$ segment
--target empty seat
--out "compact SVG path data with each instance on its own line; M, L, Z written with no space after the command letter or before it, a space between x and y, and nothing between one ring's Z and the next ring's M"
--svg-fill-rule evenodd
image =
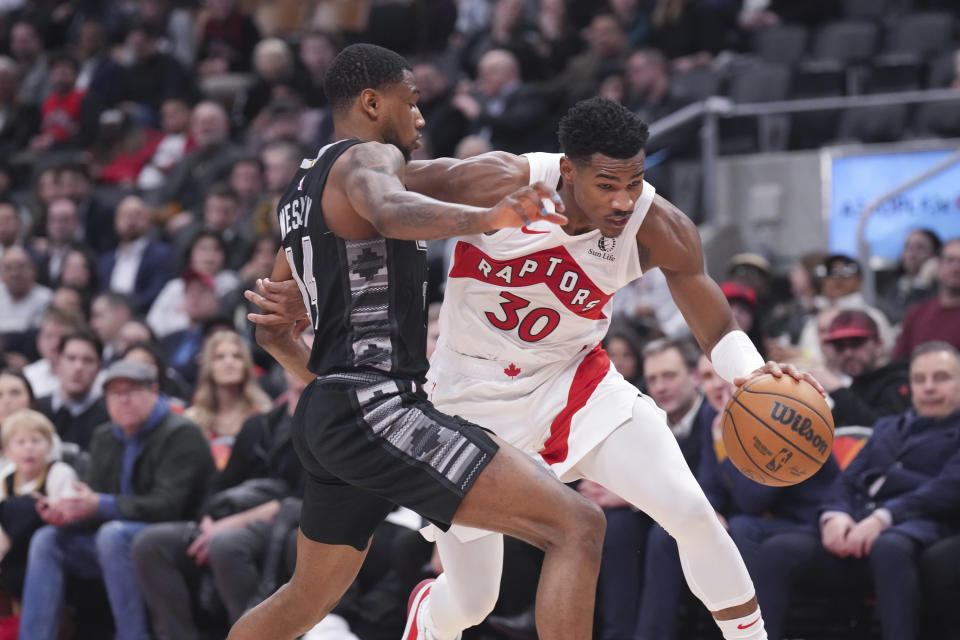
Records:
M811 60L798 64L793 76L791 96L797 98L806 98L836 96L845 94L846 78L845 68L843 64L834 60Z
M904 135L907 123L909 110L907 105L882 106L866 107L847 110L841 117L839 128L839 137L843 140L854 140L866 143L879 142L890 142L900 140Z
M949 50L940 54L933 59L929 66L928 87L933 88L945 88L951 86L956 78L960 75L960 50Z
M867 82L867 91L874 93L904 91L921 89L923 85L924 66L921 60L913 53L897 53L878 57L871 67L869 78Z
M765 63L757 63L745 67L735 72L731 79L729 95L735 102L741 103L773 101L786 99L789 93L791 73L789 67L783 64Z
M924 136L947 137L960 137L960 99L957 100L924 104L919 107L915 121L917 133Z
M682 102L698 101L720 93L721 78L720 74L707 67L699 67L686 71L672 73L670 79L670 91L672 95Z
M921 55L925 55L943 50L950 43L953 38L955 27L954 17L948 12L926 12L905 15L891 25L886 35L885 51L890 52L911 52Z
M784 25L761 29L756 31L753 36L753 50L760 58L768 62L792 64L800 60L807 46L808 32L805 27L797 25Z
M888 8L890 3L886 0L844 0L843 5L843 13L846 18L852 20L861 20L880 21L888 14Z
M846 63L866 61L875 51L878 31L877 26L871 22L861 21L842 21L825 24L816 35L814 39L813 52L815 58L822 59L831 59Z

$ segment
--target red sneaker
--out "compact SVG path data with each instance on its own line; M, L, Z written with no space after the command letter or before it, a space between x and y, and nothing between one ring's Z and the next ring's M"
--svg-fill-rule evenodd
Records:
M427 640L427 636L425 624L420 615L422 605L430 591L432 584L436 579L425 579L416 585L413 589L408 601L408 615L406 625L401 640Z

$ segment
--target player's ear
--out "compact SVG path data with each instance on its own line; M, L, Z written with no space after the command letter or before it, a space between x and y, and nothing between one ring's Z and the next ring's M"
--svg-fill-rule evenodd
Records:
M569 183L573 182L576 176L577 170L576 164L565 155L560 158L560 168L561 176L564 182Z
M359 98L361 108L367 115L373 119L376 119L378 115L378 108L381 102L381 97L375 89L368 88L363 90L360 95Z

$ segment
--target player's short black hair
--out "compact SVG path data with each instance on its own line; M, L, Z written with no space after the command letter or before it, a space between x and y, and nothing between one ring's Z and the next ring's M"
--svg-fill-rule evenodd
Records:
M622 159L632 158L644 148L649 136L648 125L623 105L605 98L595 97L576 103L560 120L558 135L561 147L566 156L576 162L587 162L593 154L598 153L611 158Z
M359 43L344 48L331 63L324 80L324 91L334 111L345 109L365 89L378 89L401 82L405 70L412 70L409 62L398 54L388 49L371 44Z

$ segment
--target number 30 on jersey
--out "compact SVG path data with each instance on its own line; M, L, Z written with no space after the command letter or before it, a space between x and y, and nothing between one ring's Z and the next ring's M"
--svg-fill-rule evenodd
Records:
M527 342L536 342L542 340L555 330L559 323L560 315L556 310L544 307L538 307L524 311L530 305L530 301L506 291L501 291L500 295L503 300L500 307L503 317L498 313L486 312L485 316L494 327L506 331L511 331L516 327L519 338Z

